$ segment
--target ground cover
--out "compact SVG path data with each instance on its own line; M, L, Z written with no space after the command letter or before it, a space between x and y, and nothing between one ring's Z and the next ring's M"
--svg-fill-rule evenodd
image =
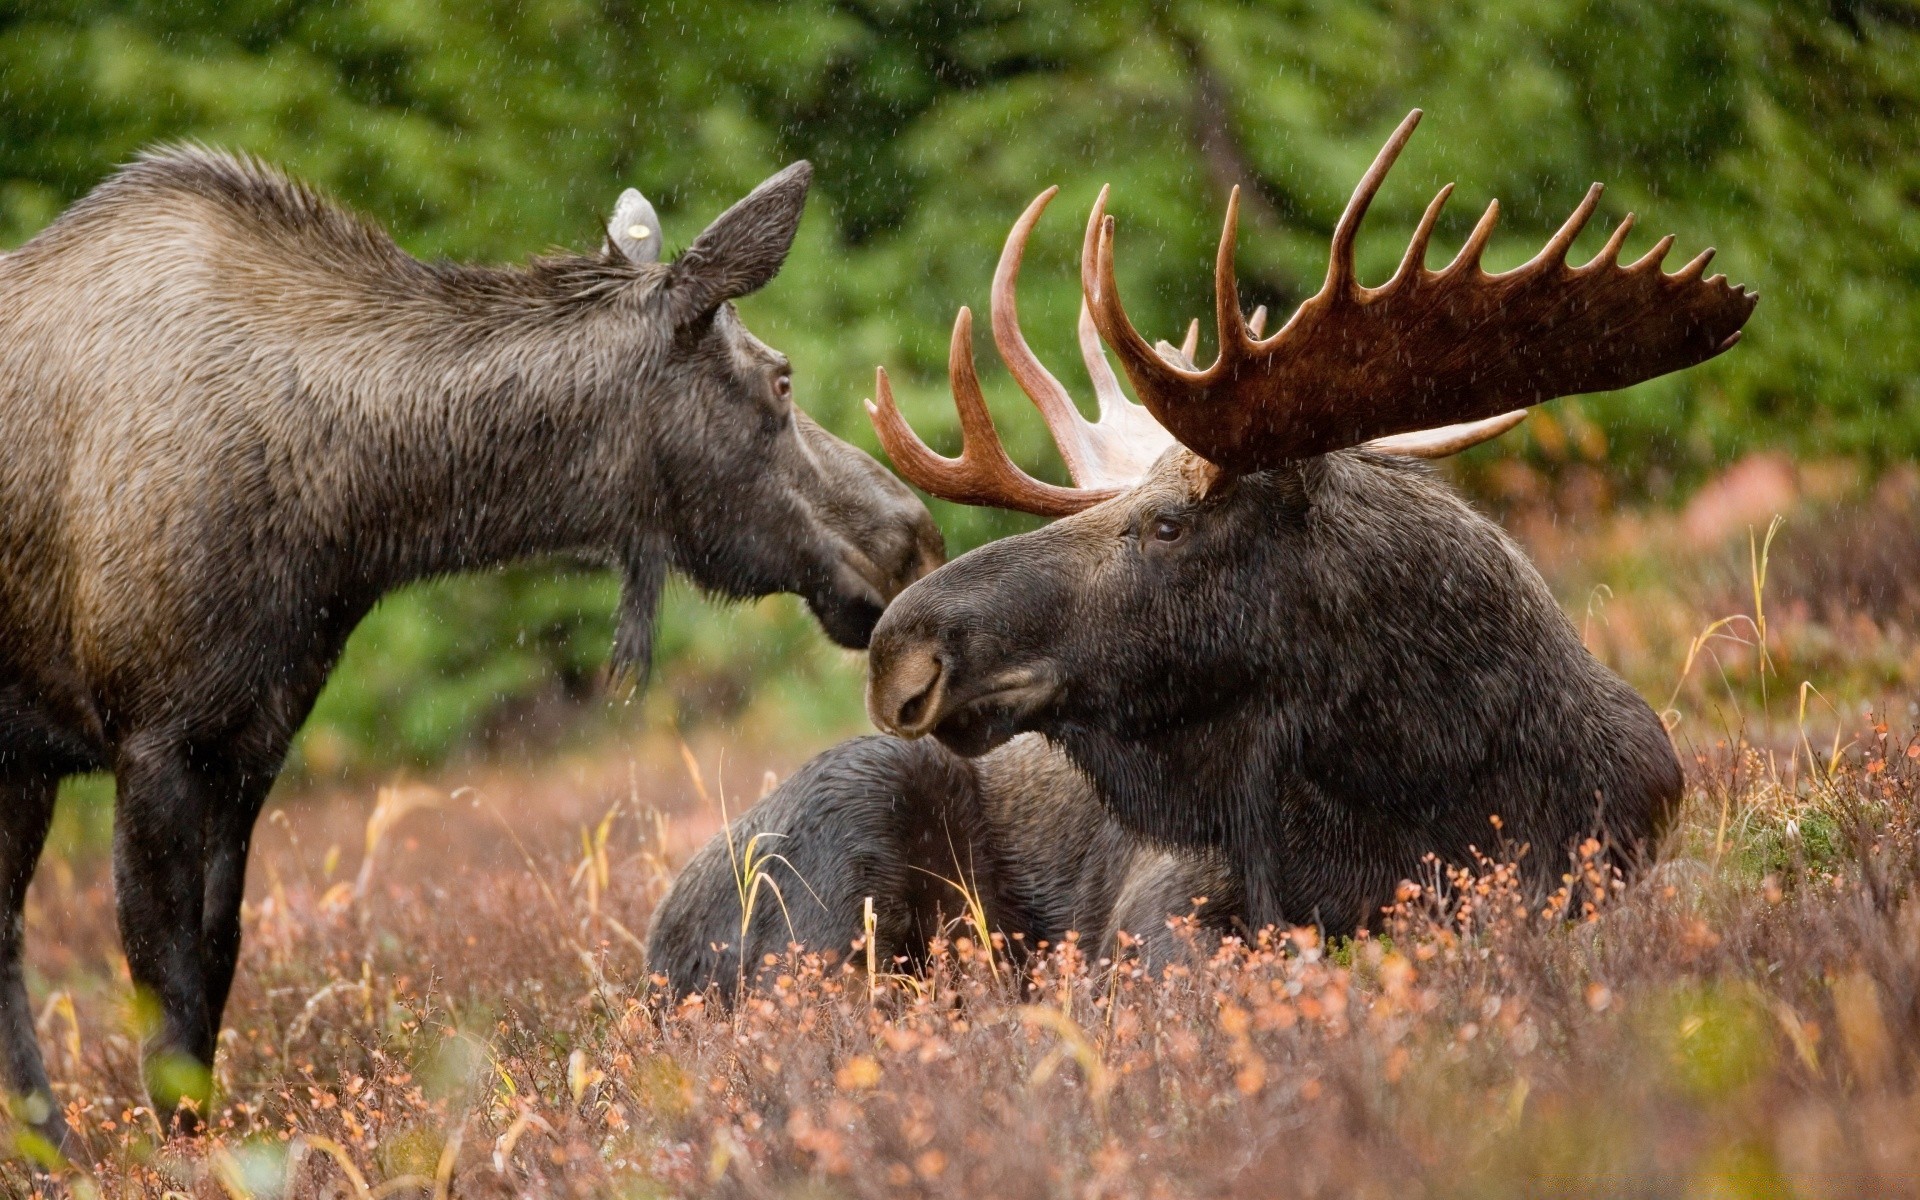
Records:
M115 1196L820 1196L1911 1195L1920 1167L1920 743L1909 737L1920 670L1896 547L1912 535L1898 480L1846 502L1798 511L1773 536L1732 497L1676 517L1623 516L1585 526L1520 508L1509 514L1593 647L1666 709L1690 775L1684 807L1655 876L1624 887L1593 857L1569 860L1565 890L1546 906L1523 901L1495 825L1480 864L1416 881L1375 936L1328 942L1313 930L1276 930L1159 977L1090 961L1071 943L1016 968L1001 943L958 914L931 973L910 978L852 946L792 958L774 991L739 1005L663 1003L637 944L677 865L803 755L802 748L710 731L687 745L663 728L535 766L461 765L429 778L295 793L276 801L257 838L240 969L205 1137L168 1139L143 1103L136 1061L141 1008L127 992L100 837L73 817L33 887L28 916L35 1002L57 1092L95 1165L67 1175L76 1192Z

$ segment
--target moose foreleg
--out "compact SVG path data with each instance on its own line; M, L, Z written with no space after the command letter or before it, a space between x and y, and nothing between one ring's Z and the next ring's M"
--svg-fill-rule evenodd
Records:
M202 914L202 944L209 1045L216 1048L223 1012L232 985L241 939L241 910L253 827L274 777L263 772L243 777L234 788L215 798L207 822L206 870Z
M57 785L53 773L0 780L0 887L4 887L5 912L0 912L0 1059L1 1081L24 1119L55 1148L70 1154L67 1126L51 1091L35 1033L32 1010L23 975L24 902L52 817Z
M192 762L187 746L177 741L153 742L128 739L117 764L119 795L114 834L114 870L120 930L132 980L143 1001L158 1003L160 1023L146 1046L145 1077L157 1112L173 1114L184 1129L194 1128L209 1099L213 1048L203 950L203 920L208 806L222 802L212 779Z

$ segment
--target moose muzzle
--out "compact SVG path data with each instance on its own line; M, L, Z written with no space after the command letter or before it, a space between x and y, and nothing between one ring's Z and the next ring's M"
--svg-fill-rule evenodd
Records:
M909 739L932 735L950 749L967 756L982 754L1028 728L1059 694L1060 672L1044 649L1053 643L1044 630L1026 628L1017 604L974 605L970 599L994 597L996 591L975 567L1004 555L1015 538L974 552L908 588L887 610L876 627L870 647L867 698L869 716L878 728Z

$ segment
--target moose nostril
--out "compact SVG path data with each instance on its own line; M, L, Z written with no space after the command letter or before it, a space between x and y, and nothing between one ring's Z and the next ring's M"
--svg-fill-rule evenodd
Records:
M944 675L944 661L936 654L928 656L928 664L932 669L921 689L901 702L896 713L896 726L905 730L917 727L934 699Z

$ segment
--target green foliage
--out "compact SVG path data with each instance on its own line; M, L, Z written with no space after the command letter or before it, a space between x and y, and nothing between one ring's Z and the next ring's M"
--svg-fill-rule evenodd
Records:
M1170 336L1208 307L1209 266L1227 182L1249 187L1240 265L1247 302L1286 306L1318 285L1329 231L1354 181L1393 124L1416 104L1430 115L1375 208L1360 248L1363 279L1385 277L1432 190L1450 178L1460 185L1434 260L1458 245L1487 198L1500 196L1507 216L1488 261L1508 267L1533 252L1595 178L1609 183L1601 217L1642 214L1630 253L1672 230L1681 257L1717 244L1719 266L1766 297L1740 350L1694 372L1581 404L1623 481L1695 475L1761 441L1882 462L1920 452L1920 154L1920 10L1909 0L1512 0L1079 3L1002 0L544 0L530 4L433 0L249 0L209 7L178 0L27 0L0 8L0 239L21 241L143 145L185 137L249 150L314 180L386 224L416 254L514 259L556 244L588 246L620 188L637 184L661 207L669 240L684 245L713 214L786 160L805 155L819 166L815 201L790 264L775 285L743 306L748 320L798 364L801 401L833 429L872 449L859 405L877 362L891 367L910 419L949 446L956 426L943 388L946 336L959 303L982 309L995 253L1014 214L1049 182L1064 192L1031 251L1022 294L1029 337L1072 387L1085 391L1072 343L1080 217L1101 182L1114 183L1122 290L1143 329ZM614 587L601 576L515 571L412 590L385 603L355 640L308 739L315 760L431 759L513 703L547 692L579 695L605 652ZM682 597L668 611L662 670L689 654L784 664L817 652L795 613L727 619ZM1016 458L1052 464L1039 423L987 362ZM956 551L1026 526L1023 517L937 506ZM1554 458L1562 442L1547 423L1492 452Z
M1845 832L1831 813L1817 808L1809 808L1790 821L1756 823L1745 840L1742 868L1753 878L1780 877L1790 871L1818 873L1832 870L1847 852Z
M50 859L65 861L76 861L106 850L111 844L115 782L110 774L101 773L67 778L60 786L54 817L44 851Z
M1702 1102L1721 1099L1765 1074L1771 1063L1773 1046L1768 1034L1769 1017L1748 991L1720 985L1689 983L1674 988L1661 1003L1651 1004L1647 1015L1654 1040L1666 1042L1667 1058L1680 1088Z

